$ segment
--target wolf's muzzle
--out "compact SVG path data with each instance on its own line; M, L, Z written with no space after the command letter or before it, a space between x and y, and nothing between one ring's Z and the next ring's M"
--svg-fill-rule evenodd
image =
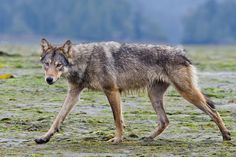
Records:
M53 78L51 77L47 77L46 80L46 82L50 85L54 83L53 80Z

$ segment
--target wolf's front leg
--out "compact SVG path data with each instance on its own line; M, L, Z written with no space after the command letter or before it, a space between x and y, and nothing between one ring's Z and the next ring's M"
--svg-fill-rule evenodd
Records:
M115 123L116 129L115 137L109 140L108 142L111 142L115 144L122 142L123 138L123 122L122 109L120 97L120 92L117 90L108 90L110 91L105 91L105 93L107 97L110 104L112 110Z
M39 138L35 139L35 141L37 144L41 144L46 143L48 142L55 132L59 131L60 124L62 123L68 114L79 99L79 95L83 88L77 85L71 84L69 82L69 89L67 95L67 96L61 109L53 123L51 127L46 134Z

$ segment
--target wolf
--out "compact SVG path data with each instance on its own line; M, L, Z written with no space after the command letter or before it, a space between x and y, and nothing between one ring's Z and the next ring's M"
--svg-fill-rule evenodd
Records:
M212 101L203 94L197 84L196 69L187 57L184 49L165 45L143 44L121 43L111 41L111 42L88 43L74 44L69 40L61 45L52 45L45 39L41 39L41 45L42 51L41 58L41 62L45 71L45 81L50 85L54 84L60 77L65 77L68 83L68 92L63 105L61 109L47 133L39 138L35 139L36 143L40 144L48 142L53 135L58 131L61 124L70 111L79 99L80 93L86 88L104 92L108 100L112 110L116 129L114 138L110 138L109 142L114 143L119 143L123 141L124 121L122 114L121 93L123 92L142 89L146 89L152 105L158 117L158 124L156 128L150 135L145 138L147 140L152 140L163 132L167 128L169 121L165 112L164 107L163 98L168 87L172 85L182 97L210 116L219 128L224 140L231 140L230 134L218 112L216 110Z

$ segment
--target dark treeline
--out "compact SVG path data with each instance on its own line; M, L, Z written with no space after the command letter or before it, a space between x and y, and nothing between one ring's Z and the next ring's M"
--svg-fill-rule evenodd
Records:
M164 41L165 37L158 28L158 24L143 17L142 10L139 9L140 5L136 5L132 4L126 0L83 0L35 0L0 0L0 34L21 35L27 34L44 35L59 37L69 37L81 40L131 40L140 41L145 40Z
M207 0L204 4L200 5L196 10L185 19L185 25L184 32L183 43L196 44L225 44L236 43L236 21L235 16L236 18L236 1L234 0L223 0L219 1L213 0Z
M207 44L230 43L236 43L236 0L203 0L199 1L177 0L89 0L4 0L0 0L0 35L12 36L14 37L27 35L46 36L77 39L86 41L91 40L95 41L106 40L139 41L170 42L193 44Z

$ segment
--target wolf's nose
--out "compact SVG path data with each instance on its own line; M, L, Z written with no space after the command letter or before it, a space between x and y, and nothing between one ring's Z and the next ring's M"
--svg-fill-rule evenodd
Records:
M47 77L46 79L47 83L51 85L52 83L53 85L53 78L51 77Z

